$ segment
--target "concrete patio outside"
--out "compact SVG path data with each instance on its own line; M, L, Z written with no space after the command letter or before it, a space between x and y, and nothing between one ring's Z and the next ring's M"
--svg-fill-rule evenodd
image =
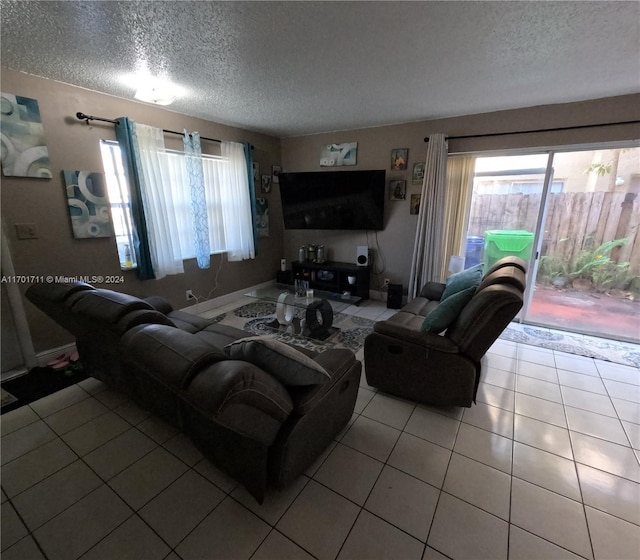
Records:
M525 321L554 328L639 343L640 339L640 302L626 298L600 293L575 291L537 285Z

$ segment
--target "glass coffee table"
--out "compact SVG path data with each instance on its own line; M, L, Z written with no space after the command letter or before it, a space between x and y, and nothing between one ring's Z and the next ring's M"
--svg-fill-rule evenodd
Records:
M362 298L346 294L335 293L319 290L309 290L303 291L304 295L297 295L294 286L283 284L277 284L253 290L243 295L276 304L276 318L266 326L280 330L284 330L309 338L326 341L340 330L332 326L334 314L342 311L351 305L357 305L361 302ZM304 310L304 317L301 317L297 310Z

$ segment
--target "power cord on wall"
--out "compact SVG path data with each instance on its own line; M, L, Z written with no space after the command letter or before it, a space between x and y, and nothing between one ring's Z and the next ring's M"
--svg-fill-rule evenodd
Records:
M376 280L377 287L379 291L386 293L388 286L388 279L382 278L381 282L380 277L384 275L386 268L386 260L383 249L380 245L378 237L378 233L377 230L374 234L375 253L374 251L371 257L372 265L372 273ZM369 231L366 232L367 240L367 244L370 245L369 238ZM377 260L380 262L380 269L376 271ZM377 255L380 259L376 259Z
M214 278L214 285L212 289L208 293L206 296L199 296L192 293L192 297L195 301L196 307L200 303L209 300L214 292L218 289L218 278L224 262L224 255L222 252L220 255L220 259Z

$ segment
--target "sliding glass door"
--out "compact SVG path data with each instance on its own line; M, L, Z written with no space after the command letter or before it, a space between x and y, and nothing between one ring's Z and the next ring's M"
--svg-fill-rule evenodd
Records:
M640 147L624 147L614 149L573 151L477 158L466 248L467 267L481 260L488 266L502 256L515 254L530 262L530 270L525 304L518 318L524 322L570 331L639 342L640 338L640 205Z
M637 233L640 222L640 148L615 149L553 153L553 181L563 183L560 191L551 190L546 198L544 226L540 237L535 286L523 319L528 322L566 330L636 342L640 342L640 240Z
M476 163L466 246L465 267L484 262L486 270L501 257L508 255L518 255L528 262L531 258L535 243L535 234L541 210L546 172L549 158L548 153L518 156L478 157Z

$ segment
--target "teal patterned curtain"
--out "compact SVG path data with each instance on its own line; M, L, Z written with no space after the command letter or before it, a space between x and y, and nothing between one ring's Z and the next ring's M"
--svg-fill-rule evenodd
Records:
M186 167L190 185L193 229L196 259L199 268L206 269L210 267L210 247L207 208L205 195L204 176L199 132L189 133L184 129L183 145L186 156Z
M152 263L146 221L142 199L142 175L139 150L135 129L135 122L126 117L117 118L118 124L115 128L116 134L123 156L124 170L130 186L131 207L133 223L134 250L136 254L137 265L136 274L140 280L154 279L155 275Z

